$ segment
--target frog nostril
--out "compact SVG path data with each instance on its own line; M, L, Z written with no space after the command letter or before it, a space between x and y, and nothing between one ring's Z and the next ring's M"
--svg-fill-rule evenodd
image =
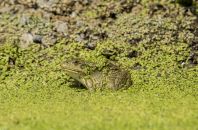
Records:
M79 64L79 61L77 60L75 60L71 62L72 64L77 65Z

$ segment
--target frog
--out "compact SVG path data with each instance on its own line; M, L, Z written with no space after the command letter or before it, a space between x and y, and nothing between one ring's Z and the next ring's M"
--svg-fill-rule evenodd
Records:
M66 61L61 64L61 66L65 73L76 81L83 85L86 88L91 91L102 90L112 90L114 91L122 89L128 89L133 83L131 78L131 74L129 72L115 64L111 62L107 62L104 66L100 68L96 67L96 64L79 59L75 59L67 61Z

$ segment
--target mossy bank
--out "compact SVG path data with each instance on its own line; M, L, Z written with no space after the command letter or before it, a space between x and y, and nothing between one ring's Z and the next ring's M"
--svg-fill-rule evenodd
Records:
M198 35L196 9L196 3L193 3L192 7L184 7L177 4L166 1L156 1L152 2L144 1L101 1L96 4L94 2L86 3L81 2L65 3L69 10L58 11L58 6L52 10L40 5L36 8L29 3L28 5L19 0L16 5L9 3L1 3L0 18L0 91L0 130L29 130L48 129L97 130L101 129L108 130L123 130L140 129L167 130L171 129L182 130L190 129L194 130L198 129L198 106L197 102L198 98ZM104 91L90 92L85 89L78 88L72 78L68 76L60 66L65 60L79 58L89 62L95 63L97 67L101 67L105 66L106 61L111 61L126 70L130 72L133 84L129 89L120 91ZM6 12L7 7L9 7L10 13ZM24 12L20 7L24 7Z

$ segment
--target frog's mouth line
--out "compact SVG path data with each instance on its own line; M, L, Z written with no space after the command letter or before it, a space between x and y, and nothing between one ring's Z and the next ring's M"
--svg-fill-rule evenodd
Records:
M64 70L73 75L73 74L78 75L85 75L85 73L81 71L79 71L75 69L69 69L65 68Z

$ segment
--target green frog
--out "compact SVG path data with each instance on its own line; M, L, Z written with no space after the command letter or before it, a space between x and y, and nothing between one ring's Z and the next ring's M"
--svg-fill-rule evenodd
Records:
M89 90L92 91L106 89L115 90L122 89L126 89L132 85L131 75L126 71L122 69L116 65L112 63L108 62L105 66L99 69L92 63L87 62L77 59L79 60L73 60L65 62L61 65L65 72L74 79L79 82Z

